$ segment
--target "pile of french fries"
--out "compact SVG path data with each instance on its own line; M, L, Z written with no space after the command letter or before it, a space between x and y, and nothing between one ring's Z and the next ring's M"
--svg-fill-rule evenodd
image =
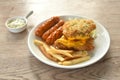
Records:
M37 47L38 45L38 47L47 58L49 58L49 59L54 61L61 65L65 65L65 66L77 64L88 60L90 59L90 56L87 51L80 51L66 50L56 49L55 47L47 45L45 42L38 40L34 40L34 43Z

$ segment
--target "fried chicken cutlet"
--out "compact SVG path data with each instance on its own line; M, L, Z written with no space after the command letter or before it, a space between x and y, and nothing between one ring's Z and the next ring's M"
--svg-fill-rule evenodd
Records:
M66 49L81 50L88 50L86 51L93 50L94 48L94 38L93 38L91 33L96 29L96 25L95 24L92 20L84 19L75 19L67 21L62 27L63 29L63 36L55 41L54 45L58 48L62 49Z

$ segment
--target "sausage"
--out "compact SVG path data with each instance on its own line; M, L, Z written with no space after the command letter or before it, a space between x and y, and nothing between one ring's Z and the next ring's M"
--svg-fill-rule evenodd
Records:
M65 23L64 22L63 20L60 20L57 24L52 27L42 35L42 39L45 40L46 40L49 35L56 30Z
M37 36L42 37L42 36L44 33L45 32L57 23L59 22L60 18L57 16L53 16L55 17L52 17L46 21L44 22L36 29L35 34Z
M63 35L62 33L63 29L62 31L62 26L60 27L55 31L50 34L46 40L46 43L50 45L52 45L54 42L55 41Z

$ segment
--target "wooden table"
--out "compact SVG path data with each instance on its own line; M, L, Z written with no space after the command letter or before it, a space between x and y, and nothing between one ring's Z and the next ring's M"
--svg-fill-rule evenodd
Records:
M120 80L120 0L0 0L0 80ZM108 31L109 31L111 39L111 45L107 54L103 59L96 63L90 66L84 68L78 69L71 69L73 70L55 68L47 65L41 62L34 57L29 50L27 44L27 38L30 30L41 20L51 16L58 15L67 15L65 14L80 15L86 16L96 20L103 24ZM18 34L15 34L8 31L4 25L6 20L11 17L16 16L20 16L18 15L25 16L30 10L34 10L34 14L28 18L28 28L24 31Z

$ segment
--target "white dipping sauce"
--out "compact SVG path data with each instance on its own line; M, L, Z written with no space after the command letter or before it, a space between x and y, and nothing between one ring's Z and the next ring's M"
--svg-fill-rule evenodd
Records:
M8 27L13 28L18 28L23 27L26 23L26 21L25 20L20 18L15 18L17 19L14 19L10 21L7 23Z

